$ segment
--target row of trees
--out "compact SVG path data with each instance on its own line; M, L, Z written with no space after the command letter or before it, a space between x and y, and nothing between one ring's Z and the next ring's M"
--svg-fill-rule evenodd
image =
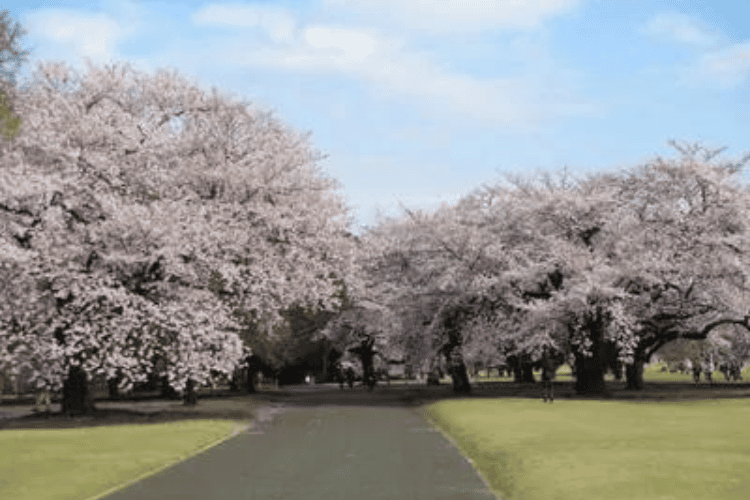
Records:
M326 176L319 166L323 156L309 145L309 136L297 133L267 113L213 90L210 94L173 72L159 70L153 75L138 73L126 65L96 67L87 60L88 72L81 77L62 62L40 62L27 83L9 90L14 115L21 123L13 137L4 142L0 165L0 369L12 373L30 366L34 384L63 392L63 411L84 412L94 408L86 383L91 375L102 375L126 390L160 365L171 386L193 400L194 385L207 382L215 373L231 374L250 353L242 335L261 324L267 333L282 320L280 311L302 305L323 311L336 309L343 281L355 288L354 243L348 231L350 220L335 181Z
M722 150L708 151L698 145L688 146L671 143L682 154L678 160L657 159L647 164L613 173L599 173L577 180L564 171L556 176L542 174L531 180L511 176L501 183L482 187L455 204L432 212L406 211L403 217L384 220L364 235L361 265L369 278L363 294L401 324L380 333L417 361L442 356L448 365L456 391L470 391L465 363L508 364L521 382L533 380L533 371L546 348L560 364L567 361L573 366L578 393L605 393L604 373L609 368L618 372L624 364L629 388L643 388L643 367L657 350L677 339L704 339L719 325L738 324L746 331L750 320L746 299L750 235L747 224L750 199L740 173L750 154L738 162L714 161Z
M705 340L679 339L666 345L656 353L661 361L666 364L663 369L668 369L672 371L692 371L697 382L702 372L709 378L714 370L719 370L724 376L726 380L741 380L741 373L745 364L750 358L750 336L743 327L736 325L722 325L713 330Z
M322 336L327 367L330 351L359 356L366 378L373 373L376 355L420 365L443 357L457 391L470 391L467 364L509 365L519 381L530 381L544 351L574 367L579 393L604 393L604 371L625 365L629 388L643 387L643 366L655 352L675 339L703 339L718 326L732 324L747 328L750 320L744 296L750 250L747 222L750 197L739 173L750 156L737 163L714 161L720 152L672 144L683 154L679 160L657 160L637 168L574 179L566 172L486 185L453 204L433 212L405 211L403 217L384 220L357 238L348 231L351 222L335 181L321 171L322 155L309 144L309 137L285 126L270 114L215 90L207 93L174 72L138 73L126 65L89 67L82 77L63 63L42 62L22 87L6 82L0 109L4 136L0 168L0 370L14 372L29 366L37 386L63 390L63 410L79 412L94 408L86 382L97 373L124 390L155 372L193 401L193 388L216 374L232 374L252 353L277 370ZM0 21L8 47L18 32Z

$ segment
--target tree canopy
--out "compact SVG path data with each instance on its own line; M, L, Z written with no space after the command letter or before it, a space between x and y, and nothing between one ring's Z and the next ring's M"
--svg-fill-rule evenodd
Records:
M166 356L168 381L181 391L189 380L204 382L212 370L229 373L244 356L234 310L251 310L271 323L280 321L279 311L295 304L309 304L330 309L337 305L337 283L343 278L356 287L348 214L335 184L317 165L322 156L309 145L308 138L279 123L272 115L214 92L208 94L178 75L161 69L151 76L138 73L128 66L90 67L82 78L62 63L39 63L30 81L18 91L17 110L23 121L19 135L3 158L0 170L0 259L4 272L15 273L30 285L2 317L0 348L12 369L44 362L46 375L37 369L33 375L38 382L58 389L74 368L111 377L117 372L124 388L144 378L144 366L156 355Z
M579 392L604 392L603 372L613 356L628 367L628 383L637 388L642 382L642 365L663 344L677 338L704 338L716 326L727 323L749 324L743 293L746 289L750 235L747 227L748 191L738 175L750 156L736 163L713 161L721 151L707 151L699 146L687 147L672 143L682 153L679 160L656 159L648 164L611 173L597 173L578 180L563 170L556 178L546 173L531 179L508 176L504 182L484 186L454 204L429 213L405 210L404 217L384 220L365 236L373 250L364 266L375 285L368 290L396 309L405 296L439 294L443 296L426 333L461 372L467 350L494 358L523 357L530 363L539 359L545 346L574 363Z

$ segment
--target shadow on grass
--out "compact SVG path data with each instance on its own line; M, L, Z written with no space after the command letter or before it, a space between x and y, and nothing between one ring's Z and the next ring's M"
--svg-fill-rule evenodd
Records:
M94 426L158 423L191 419L214 419L247 420L255 418L258 408L265 406L298 407L337 406L381 407L416 407L442 400L473 398L525 398L542 400L542 384L520 384L509 382L490 382L474 381L471 394L454 394L450 385L431 386L406 384L380 385L371 391L359 386L342 390L335 384L283 387L277 391L259 392L252 395L234 392L217 393L200 398L197 406L184 406L178 401L169 401L148 397L97 401L98 408L90 415L70 416L59 413L33 413L19 417L0 420L0 429L37 429L89 427ZM597 400L642 402L675 401L694 401L727 398L750 398L750 383L733 383L697 384L682 382L647 382L642 391L627 391L623 382L609 382L607 395L575 395L574 382L558 381L554 383L555 399L559 401L570 400ZM113 403L120 407L108 407Z
M450 385L444 385L428 387L424 385L404 385L378 386L371 392L362 387L341 390L336 386L331 385L285 388L275 393L261 393L257 397L269 402L280 403L292 406L418 406L446 399L477 398L519 398L542 399L543 392L541 383L531 384L521 384L510 382L490 382L474 381L470 394L454 394ZM698 384L679 382L646 382L644 389L640 391L628 391L624 382L608 382L608 395L576 395L573 381L557 381L553 383L555 398L559 400L612 400L635 401L678 401L726 398L750 398L750 383L732 383Z
M200 399L196 406L183 406L179 400L167 400L150 397L107 399L96 400L94 412L84 415L68 415L57 412L40 412L27 414L13 418L0 419L0 429L59 429L113 425L146 424L201 419L251 420L255 418L260 405L250 395L239 393L223 393Z

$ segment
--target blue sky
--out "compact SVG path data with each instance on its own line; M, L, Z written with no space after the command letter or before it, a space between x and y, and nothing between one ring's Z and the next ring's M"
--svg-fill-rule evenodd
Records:
M146 73L162 67L174 68L206 89L216 86L275 111L280 119L301 131L311 131L313 144L329 156L322 166L342 183L343 191L360 225L372 225L378 212L391 215L399 212L399 204L430 209L454 200L483 183L497 180L500 172L530 173L567 167L574 173L636 165L657 155L677 156L667 140L701 142L708 147L729 146L723 157L737 159L750 150L750 1L564 0L349 0L210 2L188 0L156 2L119 0L54 2L20 0L1 4L28 31L21 46L33 50L18 79L22 82L37 59L63 60L84 72L84 56L98 63L126 61Z

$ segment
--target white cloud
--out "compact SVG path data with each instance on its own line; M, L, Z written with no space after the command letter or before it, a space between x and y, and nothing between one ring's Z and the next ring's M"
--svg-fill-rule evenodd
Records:
M487 123L505 125L515 128L536 127L540 122L562 116L595 113L596 105L577 98L566 82L577 79L575 75L553 67L554 75L527 75L516 77L485 79L449 72L442 68L428 55L407 50L402 41L380 36L372 31L311 26L305 30L298 44L284 47L269 47L248 51L236 46L227 50L217 50L225 63L299 71L341 74L370 82L385 97L405 98L423 104L441 116L449 115Z
M315 49L332 49L346 54L357 60L360 60L374 53L380 44L378 40L373 36L358 30L348 29L341 29L321 27L313 27L306 30L304 36L305 40L309 46Z
M705 87L724 89L735 87L745 82L750 74L750 43L741 43L704 54L695 61L678 69L679 81L682 85L696 88Z
M27 30L35 37L48 40L69 50L80 58L89 57L95 62L107 62L116 55L115 47L122 38L133 32L133 26L124 26L106 14L84 14L58 9L40 9L29 14Z
M657 39L700 47L709 47L717 45L719 41L719 36L716 32L712 33L709 27L686 15L681 13L668 13L655 16L648 20L642 29L643 32L652 36Z
M191 16L193 23L199 26L229 26L255 28L260 28L266 31L274 42L286 41L292 38L295 26L295 19L286 9L274 7L233 3L231 4L213 4L202 8Z
M350 9L368 18L380 16L380 21L394 21L415 30L438 33L488 30L511 27L518 28L532 28L548 18L573 10L581 4L581 0L325 0L324 4L333 10Z

